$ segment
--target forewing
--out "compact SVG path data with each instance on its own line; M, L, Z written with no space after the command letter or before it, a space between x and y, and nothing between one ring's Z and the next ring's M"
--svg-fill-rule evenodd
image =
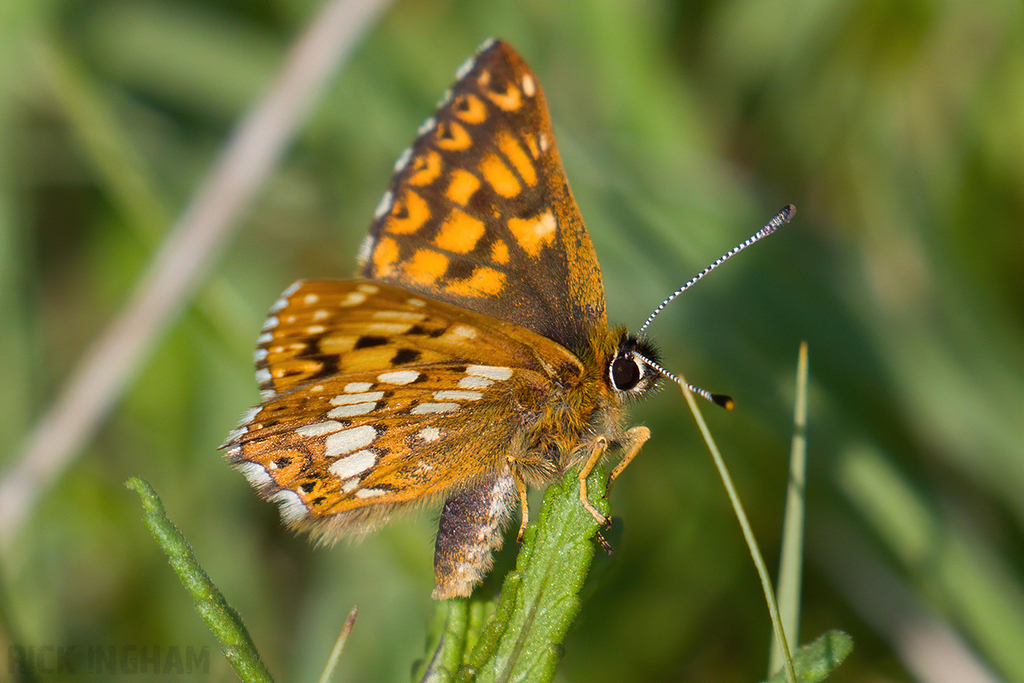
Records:
M511 47L499 41L486 45L476 57L465 64L434 116L422 126L419 137L400 159L390 185L379 205L361 256L361 275L373 280L393 283L472 310L515 322L578 352L591 328L606 325L603 287L595 251L568 185L552 133L545 97L533 72Z

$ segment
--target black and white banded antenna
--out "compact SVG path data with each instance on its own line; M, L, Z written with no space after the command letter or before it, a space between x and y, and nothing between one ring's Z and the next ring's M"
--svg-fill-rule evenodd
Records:
M795 207L790 204L779 211L761 230L720 257L665 299L650 315L637 332L637 338L642 337L645 331L658 314L672 301L726 261L748 247L775 232L792 219L796 211ZM734 403L732 398L723 394L714 394L694 385L682 382L673 374L655 362L638 353L637 358L656 372L674 382L687 387L694 393L728 410L732 410Z

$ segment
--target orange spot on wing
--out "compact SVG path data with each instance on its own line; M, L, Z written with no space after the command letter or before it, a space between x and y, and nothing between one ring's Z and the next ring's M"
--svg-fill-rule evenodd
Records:
M469 124L477 124L481 123L487 119L487 110L485 104L477 97L471 94L463 94L456 97L450 108L459 119Z
M292 342L294 343L276 345L269 347L266 359L267 365L274 365L290 359L306 350L309 346L303 342Z
M541 152L537 138L533 134L528 134L525 139L525 142L531 156L535 159L540 159Z
M536 170L532 161L523 148L515 138L505 132L498 136L498 146L515 168L525 183L531 186L536 184L537 180Z
M410 185L419 186L428 185L433 182L441 175L442 165L441 155L435 150L428 150L427 152L417 157L410 161L410 165L412 172L407 181Z
M356 349L345 355L344 362L344 372L375 371L379 372L381 368L388 368L395 351L393 347L380 346Z
M294 385L321 373L323 369L323 365L320 361L301 359L290 359L275 364L269 368L273 379L275 388L280 389Z
M509 218L508 223L509 228L515 237L519 245L532 257L537 257L543 248L552 244L556 234L557 222L552 212L548 211L540 215L529 219Z
M463 126L453 121L440 121L435 130L436 138L436 145L441 149L451 151L459 151L467 149L472 145L472 138Z
M520 184L510 169L496 155L490 154L481 161L479 168L486 181L492 186L497 193L507 198L517 196L521 190Z
M481 182L475 175L463 169L456 169L452 172L450 182L445 194L449 199L459 204L465 205L480 186Z
M386 277L390 275L394 272L394 265L399 256L399 248L396 241L387 237L381 237L378 241L371 258L378 277Z
M393 234L410 234L415 232L430 218L430 208L428 204L421 196L414 192L406 190L396 202L391 211L384 220L383 230Z
M509 252L508 245L502 240L495 240L491 249L491 259L497 263L504 265L509 262Z
M483 222L458 209L454 209L442 225L438 234L434 241L434 246L449 251L462 254L470 252L484 234L485 226Z
M455 295L476 297L493 296L501 292L504 286L505 274L490 267L481 266L476 268L470 276L464 279L452 283L445 289L450 293Z
M318 350L325 355L339 355L351 351L356 343L358 336L348 335L332 335L322 337L317 341Z
M448 257L434 250L421 249L414 254L404 268L404 272L414 283L422 285L432 285L446 272L449 262Z
M522 100L521 91L513 84L509 84L504 93L491 90L485 91L487 97L500 108L506 111L514 111L518 109L522 106Z

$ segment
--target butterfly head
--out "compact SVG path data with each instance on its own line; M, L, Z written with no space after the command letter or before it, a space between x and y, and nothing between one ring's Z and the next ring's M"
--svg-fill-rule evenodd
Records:
M612 390L627 398L635 398L644 396L655 390L662 375L655 369L659 361L658 351L650 341L623 333L613 356L607 364L607 380Z

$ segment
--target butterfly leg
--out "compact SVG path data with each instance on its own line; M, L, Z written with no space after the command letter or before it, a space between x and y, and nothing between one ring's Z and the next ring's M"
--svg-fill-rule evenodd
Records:
M607 439L602 435L595 440L594 446L586 462L581 469L578 475L580 486L580 499L583 506L601 526L608 524L609 520L590 503L588 496L587 485L586 481L590 474L600 461L606 452L608 447Z
M513 475L516 485L520 501L521 521L517 536L517 542L522 543L523 537L527 526L529 522L529 516L528 493L527 486L521 477Z
M607 488L609 488L613 482L629 464L638 453L643 444L650 438L650 430L646 427L638 426L630 429L624 434L624 438L620 441L624 454L611 473L608 481Z
M602 436L596 440L590 455L578 475L580 483L580 498L584 507L601 526L609 523L609 519L592 506L588 498L586 480L605 454L608 447L608 440ZM608 487L633 459L650 436L650 431L647 427L638 426L627 431L619 442L625 454L613 470L608 481Z

